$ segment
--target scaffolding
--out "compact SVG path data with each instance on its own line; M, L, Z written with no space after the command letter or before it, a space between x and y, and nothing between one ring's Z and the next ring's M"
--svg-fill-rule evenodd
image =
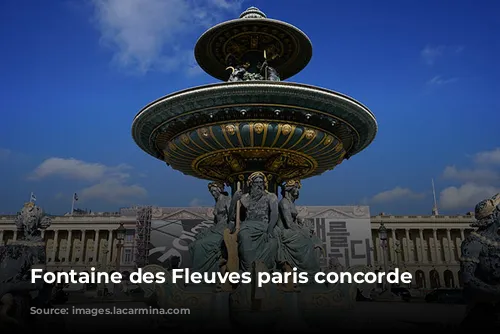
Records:
M140 206L136 208L136 220L135 243L135 260L137 268L142 268L148 264L149 249L151 230L152 208L151 206L146 206L140 207Z

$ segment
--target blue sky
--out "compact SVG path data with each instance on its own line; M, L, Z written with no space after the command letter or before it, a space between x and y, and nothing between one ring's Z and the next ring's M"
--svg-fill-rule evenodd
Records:
M0 212L17 212L33 190L45 211L58 214L70 211L72 192L79 193L78 207L101 211L116 211L120 207L135 204L170 206L213 205L204 181L184 176L144 153L133 143L130 133L133 116L147 103L172 92L193 86L218 82L199 69L193 59L193 47L198 37L211 25L237 17L246 7L257 6L270 17L293 23L309 36L313 44L313 59L303 71L289 80L320 86L349 95L368 106L377 117L379 132L371 146L330 172L304 181L300 201L304 205L336 205L369 204L372 213L429 214L432 206L431 178L435 181L440 211L445 214L464 213L471 210L477 201L500 191L500 101L498 97L500 90L500 42L499 3L495 1L370 1L316 1L146 0L54 1L3 0L0 5L0 39L4 46L0 64L0 108L2 118L0 136Z

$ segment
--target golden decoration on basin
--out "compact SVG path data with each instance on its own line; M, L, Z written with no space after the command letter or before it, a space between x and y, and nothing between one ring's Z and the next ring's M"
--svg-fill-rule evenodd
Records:
M228 134L233 135L235 134L236 130L234 125L230 124L231 125L226 125L225 129Z
M324 143L325 146L329 145L333 140L333 138L329 135L328 135L325 140Z
M306 139L310 139L309 140L315 137L316 135L316 131L311 129L305 131L305 135Z
M170 150L175 150L176 148L175 144L171 141L172 142L169 142L168 146Z
M288 124L284 124L286 125L283 125L282 130L282 134L286 136L287 135L292 131L292 126Z
M257 134L261 134L263 132L264 128L264 124L260 123L255 123L254 126L255 131Z
M184 133L181 137L181 141L185 144L189 144L190 142L189 136L185 134Z
M202 128L201 130L200 128L200 133L201 133L203 137L208 137L209 135L209 130L206 128Z

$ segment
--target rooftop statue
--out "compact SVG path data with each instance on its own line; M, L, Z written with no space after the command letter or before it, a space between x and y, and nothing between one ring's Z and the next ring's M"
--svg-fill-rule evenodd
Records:
M477 204L475 208L475 217L477 221L470 226L478 228L462 241L461 250L461 273L464 286L464 295L468 302L468 313L462 324L466 328L477 328L477 324L486 325L498 324L498 318L500 311L498 304L500 301L500 237L498 233L500 226L500 193L490 198L482 201Z
M208 189L215 200L214 215L214 226L206 229L196 235L196 240L188 246L192 259L192 267L193 271L206 272L213 272L218 271L223 260L223 232L228 226L228 212L231 199L226 191L224 191L224 183L213 182L208 185Z
M0 314L0 325L2 322L14 324L19 324L26 320L22 318L23 310L15 310L27 302L20 303L18 299L26 300L25 294L31 291L38 290L39 292L38 301L46 305L50 300L50 291L44 290L43 281L39 284L32 284L30 281L30 270L35 266L44 267L46 262L45 243L41 235L41 231L47 229L51 223L51 219L43 213L43 210L32 202L26 203L15 219L19 238L6 246L0 246L0 261L1 265L0 274L0 299L2 304ZM11 318L10 314L15 314Z

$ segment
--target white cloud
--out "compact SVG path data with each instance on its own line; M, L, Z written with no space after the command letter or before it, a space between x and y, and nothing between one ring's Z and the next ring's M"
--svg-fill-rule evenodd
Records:
M459 169L455 166L447 166L443 173L443 178L463 182L471 182L481 184L486 184L494 182L499 180L500 175L495 171L483 168L465 169Z
M193 49L196 39L191 40L190 34L209 27L223 20L226 15L234 19L241 8L242 0L92 0L97 25L100 32L102 44L114 50L114 60L120 67L132 70L143 74L149 71L162 71L167 72L182 69L188 74L194 74L201 71L194 60ZM185 44L185 41L189 41L194 45Z
M147 197L147 191L142 187L138 185L127 185L119 179L109 179L83 189L80 191L79 196L84 199L92 199L103 200L107 202L124 205L122 204L132 205L136 199Z
M475 162L479 164L496 164L500 165L500 148L497 148L493 150L477 153L474 158Z
M44 161L33 171L29 177L32 180L39 180L54 177L91 183L92 185L78 191L79 201L94 200L101 200L116 204L128 204L137 199L147 196L147 191L139 185L129 185L130 182L132 167L125 164L114 166L108 166L98 163L91 163L71 158L68 159L55 157Z
M96 181L101 179L110 174L120 174L124 177L128 177L128 174L123 173L123 171L130 168L125 165L113 167L109 167L99 163L90 163L72 158L67 159L55 157L54 158L50 158L41 163L33 172L30 176L30 179L41 179L54 176L62 177L66 179L82 180L87 181Z
M440 208L447 210L462 210L471 211L478 202L500 192L500 149L497 148L493 150L480 152L474 155L472 159L473 165L471 168L466 168L460 169L455 166L447 166L443 173L443 177L449 180L456 181L458 184L445 188L440 194Z
M420 52L421 56L425 62L429 65L433 65L435 62L437 58L441 57L444 53L446 47L444 46L437 46L433 47L428 45Z
M472 211L475 205L480 201L492 196L497 193L500 193L500 187L480 185L473 183L466 183L458 187L449 187L443 190L440 194L440 207L446 210L461 209L465 209L468 211Z
M427 85L436 86L440 86L448 84L457 82L458 80L459 79L455 77L449 78L444 78L440 75L437 75L430 79L427 83Z
M420 54L425 63L429 65L434 65L437 60L447 54L456 54L460 53L464 50L464 46L444 46L446 45L432 46L428 45L423 49L421 50Z
M377 194L367 201L373 203L386 203L391 202L408 199L421 199L425 197L425 194L417 193L414 192L408 188L397 187L390 190L384 191Z

